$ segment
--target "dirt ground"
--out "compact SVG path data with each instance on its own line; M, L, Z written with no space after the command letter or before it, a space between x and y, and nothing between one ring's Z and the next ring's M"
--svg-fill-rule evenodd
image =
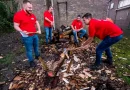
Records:
M13 32L15 33L5 34L0 36L0 56L4 57L2 58L4 59L0 59L0 83L1 81L0 87L3 87L1 86L5 87L2 89L0 88L0 90L7 90L9 82L14 78L17 74L15 70L16 69L21 70L25 68L25 66L26 62L21 61L27 58L26 57L25 53L23 53L23 49L24 51L20 36L18 32ZM4 84L4 85L2 84L3 82ZM5 85L6 84L8 85Z

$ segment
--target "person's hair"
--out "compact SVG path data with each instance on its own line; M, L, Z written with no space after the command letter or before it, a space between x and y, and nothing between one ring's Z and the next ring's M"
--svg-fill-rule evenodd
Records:
M84 14L82 18L84 18L84 17L88 19L88 18L92 18L92 14L90 13L86 13L85 16Z
M25 4L30 3L31 5L31 1L27 0L23 0L23 4Z
M53 9L53 6L50 5L48 8L49 9L52 7Z
M81 18L81 15L78 15L76 16Z

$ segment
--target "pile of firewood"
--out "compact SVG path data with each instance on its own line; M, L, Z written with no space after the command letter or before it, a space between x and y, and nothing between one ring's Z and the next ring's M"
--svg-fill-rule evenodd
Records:
M40 61L37 60L37 67L35 68L31 68L21 72L18 76L17 75L11 83L10 82L9 90L53 90L121 90L119 89L125 90L129 90L130 88L130 86L126 85L122 79L116 77L115 70L115 68L113 67L111 68L104 64L102 65L102 69L97 71L91 71L89 68L89 67L95 60L95 43L92 43L88 49L80 51L81 50L76 51L64 52L63 48L68 47L70 47L69 43L58 43L58 44L47 46L43 46L41 50L42 51L42 55L48 68L48 70L53 71L55 76L51 77L46 73L45 69L42 65Z

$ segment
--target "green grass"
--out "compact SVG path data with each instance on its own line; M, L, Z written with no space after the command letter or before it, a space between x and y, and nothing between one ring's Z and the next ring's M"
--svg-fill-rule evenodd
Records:
M118 70L116 70L118 77L120 77L124 79L129 85L130 83L130 78L123 75L124 74L126 73L130 75L130 68L128 68L128 65L130 65L130 42L129 38L124 37L122 40L112 46L112 48L111 48L113 53L114 63L117 68L116 69Z
M13 61L14 61L14 57L18 55L22 55L20 54L25 53L25 49L26 48L22 47L20 49L12 53L9 53L2 57L4 58L0 59L0 65L5 66L11 66Z
M39 44L40 46L44 44L45 42L45 33L44 33L40 35L39 36Z
M122 77L125 81L126 82L130 85L130 78L128 77L122 76Z
M25 47L22 46L21 48L14 53L16 56L21 55L21 54L26 52Z
M0 65L10 65L12 63L14 56L14 54L10 53L11 54L6 54L8 55L4 56L4 58L0 59Z
M16 56L14 54L11 53L4 56L4 58L0 59L0 66L4 67L3 69L5 68L10 68L12 64L14 57ZM0 73L0 82L4 82L6 80L6 76L2 72ZM2 69L2 68L1 68Z
M40 46L45 42L44 39L41 38L39 41L39 44Z

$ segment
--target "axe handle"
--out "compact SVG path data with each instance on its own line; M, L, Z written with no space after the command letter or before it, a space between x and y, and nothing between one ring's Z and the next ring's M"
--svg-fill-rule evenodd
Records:
M48 68L44 60L40 57L39 56L39 61L40 61L42 65L46 72L48 69Z
M69 59L69 55L66 53L65 55L67 58L68 59Z
M35 34L39 32L37 32L27 32L30 34Z
M66 50L71 51L83 49L83 47L79 47L77 48L71 48L73 49L69 48Z

